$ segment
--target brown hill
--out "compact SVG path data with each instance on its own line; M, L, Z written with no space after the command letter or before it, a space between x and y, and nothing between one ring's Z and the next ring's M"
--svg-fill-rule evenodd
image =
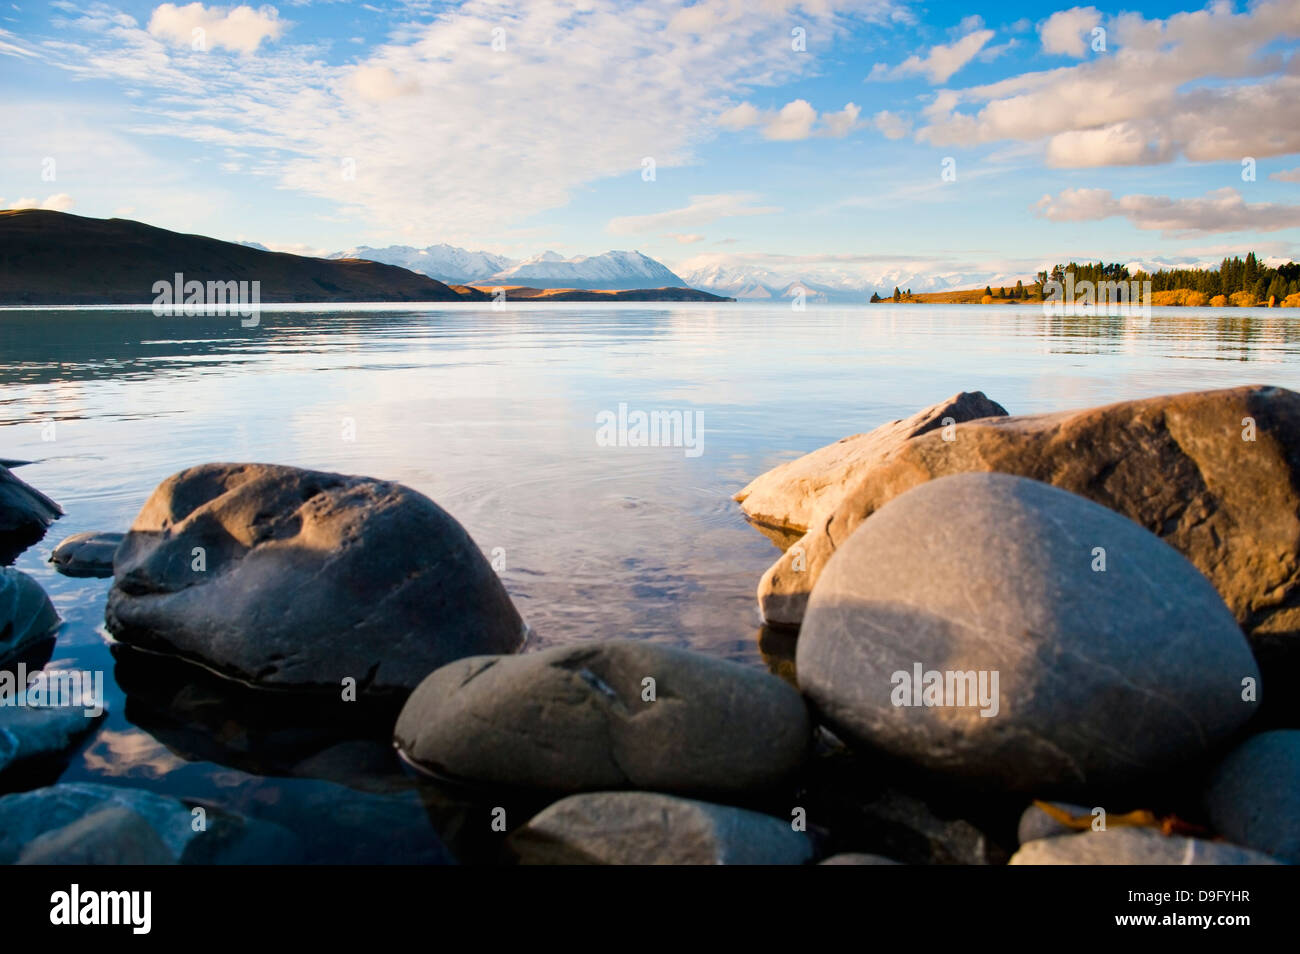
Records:
M440 281L394 266L356 259L330 260L266 251L197 235L178 233L123 219L97 219L44 210L0 211L0 304L147 304L155 301L154 282L173 281L176 273L200 282L259 281L261 302L374 302L487 300L490 296L473 292L461 294Z

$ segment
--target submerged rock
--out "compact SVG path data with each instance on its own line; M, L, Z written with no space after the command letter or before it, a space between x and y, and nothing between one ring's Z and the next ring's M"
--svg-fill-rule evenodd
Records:
M1214 772L1205 796L1206 807L1212 824L1218 833L1236 843L1294 864L1300 864L1300 729L1263 732L1250 738L1227 756Z
M67 750L97 726L104 716L103 707L61 705L57 706L32 706L25 703L25 694L12 703L0 704L0 773L11 765L25 760L57 755Z
M34 865L176 865L177 860L151 826L137 813L121 805L109 804L92 811L67 825L43 833L23 847L15 863Z
M105 619L121 642L198 661L225 676L266 688L342 694L346 679L354 680L358 698L398 703L433 669L466 655L515 652L524 642L525 628L495 572L461 525L429 499L398 483L262 464L208 464L186 470L165 480L147 501L117 552Z
M1023 846L1010 860L1011 865L1274 865L1279 861L1264 854L1224 843L1173 835L1167 836L1148 828L1122 827L1108 830L1036 839Z
M516 657L477 657L457 661L431 674L408 699L395 728L395 742L407 760L436 774L463 780L564 792L617 788L637 788L684 793L745 792L780 781L800 764L808 748L811 728L805 704L796 689L769 673L688 651L639 641L617 640L565 646Z
M1134 523L1080 497L1038 482L1002 474L963 474L925 483L882 508L839 548L818 581L797 646L797 673L803 691L835 733L850 743L883 751L933 773L992 789L1063 793L1132 783L1206 756L1254 713L1255 703L1242 701L1243 680L1259 680L1258 668L1234 619L1208 581L1180 554Z
M1047 415L987 418L958 424L947 434L933 431L908 439L844 490L839 504L766 572L759 586L760 610L770 624L799 625L809 596L832 555L860 525L892 499L929 480L957 473L998 471L1043 481L1080 495L1121 514L1163 538L1209 578L1248 635L1266 677L1279 686L1300 674L1300 499L1300 394L1282 388L1257 386L1172 395Z
M51 638L59 623L59 617L48 597L36 581L23 572L7 567L0 567L0 666L16 660L38 644Z
M50 558L58 572L66 576L106 578L113 575L113 556L126 534L92 531L74 534L66 538L56 546Z
M196 804L142 790L90 783L61 783L44 788L0 797L0 865L21 861L52 864L137 863L125 860L146 853L150 863L202 863L206 864L295 863L301 859L301 846L296 836L279 826L209 806L203 806L204 830L196 830ZM124 810L148 826L165 851L165 857L151 840L147 847L125 843L125 839L139 839L139 823L123 814Z
M0 464L0 566L10 564L28 547L42 539L49 526L64 513L58 504L14 475L7 466ZM22 462L8 461L9 465Z
M833 509L858 479L878 465L892 452L909 439L942 428L946 425L987 417L1006 416L1007 410L980 392L961 392L906 418L887 423L867 433L847 437L766 472L755 479L734 497L751 520L766 527L803 533L812 525L817 514Z
M571 796L551 805L510 836L509 846L523 864L720 865L796 865L811 862L814 853L811 840L786 821L752 811L647 792L600 792Z

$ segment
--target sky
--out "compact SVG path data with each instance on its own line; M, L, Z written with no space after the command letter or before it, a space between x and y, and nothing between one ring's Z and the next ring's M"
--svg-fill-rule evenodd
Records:
M911 4L902 0L698 0L692 4L606 0L287 2L255 5L0 1L0 208L39 206L95 217L122 216L177 230L312 254L361 246L448 244L520 258L550 249L567 256L635 248L686 274L704 268L757 269L827 281L1025 275L1057 262L1204 263L1253 249L1272 262L1300 256L1300 1L1071 7L1018 1Z

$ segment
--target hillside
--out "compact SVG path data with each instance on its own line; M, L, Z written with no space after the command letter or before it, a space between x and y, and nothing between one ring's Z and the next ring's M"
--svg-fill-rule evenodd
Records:
M0 211L0 304L148 304L154 300L153 284L181 273L186 281L259 281L261 302L345 302L460 301L466 298L442 282L395 266L360 260L327 260L266 251L202 236L179 233L124 219L94 219L50 210Z

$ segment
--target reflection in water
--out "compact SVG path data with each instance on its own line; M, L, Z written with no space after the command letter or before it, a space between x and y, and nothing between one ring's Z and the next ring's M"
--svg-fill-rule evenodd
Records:
M156 483L187 465L224 460L268 461L398 480L425 493L458 518L487 553L499 552L506 589L536 633L530 649L579 640L630 637L687 646L793 677L794 635L756 629L755 586L785 539L767 539L747 524L731 496L757 474L796 455L911 413L960 390L982 390L1014 413L1037 413L1184 390L1261 383L1300 389L1300 324L1289 310L1154 309L1153 318L1048 317L1031 307L816 306L799 313L779 305L550 305L269 311L255 329L222 318L164 318L120 311L0 310L0 457L32 460L22 478L62 503L67 515L15 564L45 586L65 620L56 647L61 666L106 671L109 715L101 730L32 785L63 779L107 781L215 802L290 827L308 842L308 860L437 858L436 830L468 859L486 857L499 847L480 796L410 779L396 762L381 724L370 737L339 733L298 707L236 697L197 674L166 671L109 647L101 624L108 581L60 578L45 561L58 541L81 530L125 530ZM681 448L605 448L596 443L596 415L626 402L632 408L703 413L703 455L688 458Z

